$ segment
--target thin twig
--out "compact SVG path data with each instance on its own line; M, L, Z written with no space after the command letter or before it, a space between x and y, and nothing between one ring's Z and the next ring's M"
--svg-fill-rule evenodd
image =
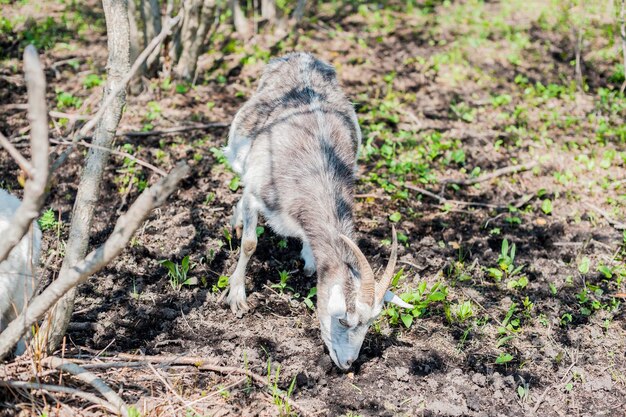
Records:
M47 384L19 381L6 381L0 380L0 386L4 386L10 388L22 389L39 390L69 394L81 398L105 408L116 415L119 411L115 406L93 394L89 393L73 388L63 386Z
M12 144L1 132L0 134L0 145L6 149L9 154L26 174L29 178L33 178L34 169L31 165L26 159Z
M180 396L173 388L171 385L158 371L150 362L146 362L146 364L170 392L178 399L180 403L184 404L186 403L185 399ZM196 409L191 406L189 406L193 411L197 415L202 415Z
M90 118L90 115L77 114L73 114L50 110L47 114L52 118L64 118L72 120L86 120ZM13 103L15 104L10 104L2 106L0 108L2 111L11 110L28 110L28 104Z
M169 365L181 365L194 366L199 370L215 372L226 375L232 374L243 375L251 379L261 386L268 387L271 382L267 378L249 370L236 367L225 366L221 366L214 364L215 360L211 358L180 356L160 356L138 355L123 353L107 353L106 357L117 359L129 360L134 366L138 366L137 363L165 363ZM294 408L300 411L300 415L304 416L308 414L294 401L290 399L285 395L282 395L282 399L290 404ZM92 351L91 349L85 348L81 348L87 351Z
M475 178L463 179L458 180L456 179L447 179L440 182L443 184L472 185L475 184L485 182L504 175L514 174L520 172L530 170L539 165L539 162L535 161L526 164L522 164L504 167L496 170L492 172Z
M48 367L61 370L71 374L83 382L91 386L103 395L108 401L112 405L116 408L116 413L121 413L123 417L128 417L128 410L127 406L121 398L99 377L76 364L54 356L44 358L41 362L41 364Z
M230 126L230 123L220 122L212 122L214 123L201 124L186 126L175 127L158 130L144 131L133 131L118 133L117 136L134 137L144 137L153 136L164 135L183 132L194 130L205 130L215 128L226 128Z
M566 385L572 379L571 375L566 381L566 379L571 370L575 365L577 361L573 361L571 365L567 369L564 375L559 383L555 383L547 387L538 399L532 411L533 414L536 414L548 392L553 388L559 385Z
M90 148L98 149L107 151L115 155L122 156L131 160L144 167L149 169L158 174L162 176L166 176L168 174L166 172L149 163L142 160L128 153L114 150L93 144L82 140L78 142L63 141L59 140L51 139L50 141L51 143L63 146L70 146L77 145L84 146Z
M411 184L404 184L404 187L437 200L440 204L448 204L465 206L474 207L483 207L497 209L505 209L509 206L496 205L496 204L473 202L469 202L456 200L450 200L435 194L429 191Z
M626 224L618 221L614 219L605 211L599 207L587 202L583 203L589 208L595 211L603 217L604 217L607 222L616 229L621 230L626 230Z

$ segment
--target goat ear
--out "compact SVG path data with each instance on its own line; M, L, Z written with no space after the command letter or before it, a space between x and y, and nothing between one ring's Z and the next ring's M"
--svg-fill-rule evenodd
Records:
M340 285L336 284L329 289L328 310L329 314L334 317L341 317L345 316L346 312L345 296L342 289Z
M399 297L389 290L387 290L384 296L384 301L389 303L394 304L403 308L412 309L414 308L414 306L404 301Z

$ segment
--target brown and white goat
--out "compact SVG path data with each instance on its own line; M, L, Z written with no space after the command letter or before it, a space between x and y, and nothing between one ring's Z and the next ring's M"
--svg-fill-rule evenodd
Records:
M377 282L366 258L354 242L353 195L357 155L361 142L361 133L353 106L342 92L333 67L307 53L293 53L270 61L264 70L257 91L237 113L230 129L228 144L224 151L234 171L240 175L244 187L242 196L234 211L233 226L242 231L242 241L238 264L230 279L228 301L233 312L240 313L248 309L244 285L246 266L257 245L256 229L259 211L277 234L301 239L305 273L312 275L317 269L317 311L323 339L335 364L345 370L356 360L368 328L380 313L385 300L406 307L412 307L388 290L395 265L397 249L396 233L394 229L391 258L382 278Z

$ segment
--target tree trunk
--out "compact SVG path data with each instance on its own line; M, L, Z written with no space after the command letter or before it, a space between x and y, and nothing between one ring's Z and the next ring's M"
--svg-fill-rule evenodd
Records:
M190 81L194 79L197 66L197 62L214 15L219 17L219 10L216 10L216 4L215 0L188 0L183 4L184 10L184 17L182 29L180 35L182 50L175 72L177 77L183 79ZM213 24L218 24L219 20Z
M624 81L621 86L619 90L620 94L624 94L624 89L626 89L626 1L622 0L619 12L619 34L622 39L622 56L624 68Z
M266 19L268 22L273 23L276 17L277 12L276 11L276 7L275 0L261 0L261 14L262 18Z
M300 22L304 15L305 10L306 6L306 0L298 0L297 5L296 7L293 15L297 22Z
M66 253L59 276L67 275L74 265L86 256L94 208L98 201L102 177L110 152L101 149L110 147L120 120L125 102L125 93L123 89L117 96L115 102L106 110L95 131L93 142L98 148L90 148L74 205L69 239L66 248ZM108 42L107 82L104 92L102 104L106 98L123 80L130 70L130 32L127 0L102 0L106 23ZM48 352L54 351L58 346L65 333L73 311L76 289L74 288L61 298L47 316L37 336L37 342L40 348L46 348Z
M233 18L235 29L242 37L247 38L250 34L250 29L249 24L239 4L238 0L229 0L229 4L232 10Z
M139 54L141 50L139 34L139 30L137 24L137 14L135 0L128 0L128 13L130 36L130 62L134 62ZM147 72L147 68L144 62L141 69L135 77L130 81L129 86L130 94L135 95L140 94L143 88L142 83L142 78Z
M141 0L141 16L144 23L143 29L144 41L144 46L147 46L161 31L162 27L160 7L158 0ZM154 58L151 60L149 59L146 65L147 69L147 75L150 77L156 75L158 68L155 64L156 60ZM157 57L158 53L153 56Z

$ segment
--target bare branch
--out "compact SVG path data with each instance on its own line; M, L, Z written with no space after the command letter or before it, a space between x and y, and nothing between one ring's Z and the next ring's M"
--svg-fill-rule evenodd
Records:
M525 164L515 165L502 168L496 170L488 174L482 175L478 177L474 178L458 180L452 179L447 179L440 182L443 184L472 185L479 183L485 182L491 180L500 176L507 175L530 170L539 165L540 164L536 161Z
M124 417L128 416L127 406L124 402L102 379L78 365L57 357L52 356L44 358L41 362L44 366L55 369L58 369L70 373L83 382L90 385L104 396L114 408L116 413L121 413Z
M34 169L26 159L12 144L4 135L0 133L0 145L5 148L10 155L27 175L29 178L33 178L34 173Z
M589 208L593 210L605 218L606 221L617 230L626 230L626 223L623 223L616 220L611 217L606 211L595 205L587 202L583 203Z
M77 114L73 114L61 112L50 110L47 114L52 118L65 118L71 120L85 120L90 119L88 115ZM0 110L4 111L9 110L28 110L28 104L15 103L11 104L0 106Z
M163 356L137 355L122 353L110 353L105 357L113 357L117 359L128 360L128 366L148 366L155 363L173 365L184 365L193 366L200 370L214 372L227 375L234 374L246 376L259 385L263 387L269 386L272 382L268 377L260 375L248 369L244 369L232 366L224 366L216 365L214 358L183 356L173 356L175 355ZM298 403L283 394L280 394L283 400L290 403L292 407L298 410L302 416L310 414L302 409ZM115 363L114 367L119 367L119 363ZM90 349L84 349L88 351L93 351Z
M28 306L0 335L0 359L7 355L23 334L57 302L62 296L106 265L120 253L147 216L151 210L161 205L170 194L175 190L178 183L188 175L190 169L186 163L181 162L167 176L143 192L131 206L127 212L119 218L113 231L107 241L70 269L60 273L58 278L53 282L38 296L33 299Z
M115 99L126 87L126 86L148 57L152 51L156 49L164 40L170 32L180 21L180 15L166 21L165 25L159 35L155 37L136 59L126 76L117 85L113 87L107 97L103 102L98 111L81 129L72 141L77 142L87 135L87 133L93 129L100 120L109 106L113 103ZM53 171L62 165L70 154L76 149L73 145L57 158L52 165Z
M24 70L28 93L28 102L29 108L28 113L31 129L31 148L32 162L31 175L25 186L24 197L22 203L11 221L10 227L3 232L3 237L0 241L0 262L6 259L10 251L23 237L33 221L37 217L45 199L45 192L48 176L48 130L47 113L45 97L45 76L36 49L30 44L24 51Z
M86 142L84 140L75 144L91 148L98 149L102 150L107 151L115 155L122 156L129 159L146 168L147 168L160 175L163 176L167 175L167 173L153 165L138 158L128 153L114 150L96 145ZM72 146L75 142L66 141L62 141L51 139L50 141L51 143L63 146Z
M206 130L214 128L226 128L230 126L230 123L220 122L212 122L214 123L200 124L196 125L167 128L159 130L143 131L133 131L118 133L118 136L135 137L143 137L163 135L184 132L194 130Z
M107 109L114 101L116 96L125 89L128 83L153 50L159 46L170 32L172 28L176 26L180 20L180 16L177 16L168 21L167 21L161 32L148 45L137 58L125 77L120 81L118 85L113 88L94 117L85 124L81 129L78 136L84 136L95 127L104 114Z
M92 403L100 406L108 410L113 413L117 414L119 411L116 407L93 394L72 388L58 385L44 384L20 381L4 381L0 380L0 386L3 386L16 389L41 390L51 392L55 392L67 394L82 398Z

